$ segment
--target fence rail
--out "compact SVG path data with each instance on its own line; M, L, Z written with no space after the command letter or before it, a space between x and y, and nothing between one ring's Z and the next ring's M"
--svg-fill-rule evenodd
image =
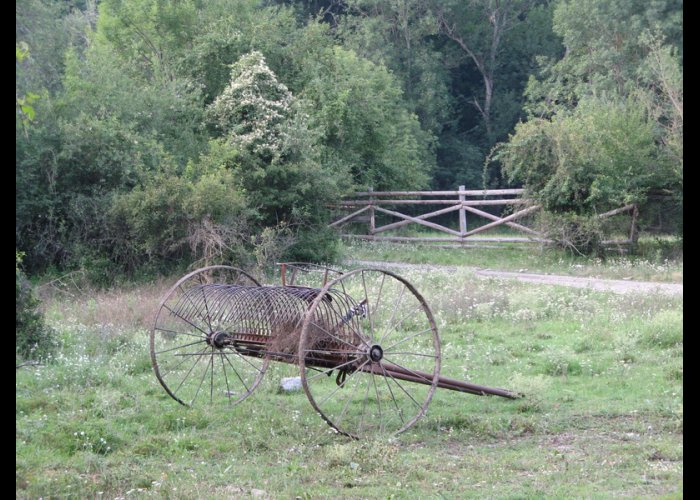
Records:
M542 209L531 199L523 198L524 189L467 190L461 185L457 191L370 191L354 193L352 199L341 200L330 207L351 212L330 223L328 227L339 228L349 223L368 223L367 234L355 234L341 233L343 237L380 241L447 243L529 243L550 244L555 243L539 231L517 221ZM631 214L631 226L628 239L603 241L605 245L626 246L633 244L637 240L636 222L638 211L635 205L630 204L598 215L601 219L627 212ZM411 224L423 226L448 235L449 237L421 236L389 236L381 234ZM473 237L501 226L506 226L524 234L523 236ZM402 214L396 206L449 206L417 215ZM427 220L457 211L458 221L457 229ZM512 206L516 211L506 216L495 215L475 207L481 206ZM469 231L467 223L467 214L490 221ZM377 214L382 214L396 219L377 227ZM428 197L433 199L415 199Z

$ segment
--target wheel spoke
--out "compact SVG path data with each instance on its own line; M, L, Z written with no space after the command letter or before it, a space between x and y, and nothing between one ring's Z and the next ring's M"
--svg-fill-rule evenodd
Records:
M392 324L395 316L398 309L398 306L401 301L406 288L402 287L398 297L394 305L391 318L388 323L390 325ZM390 330L389 330L384 333L384 334L380 339L379 343L381 344Z
M403 413L399 407L390 384L389 383L389 376L384 368L380 363L380 367L383 373L383 379L384 379L391 396L393 402L395 407L396 407L397 413L403 425L405 425L405 422L403 418Z
M233 370L237 377L245 388L247 392L250 392L250 390L236 369L231 362L226 354L224 352L223 356L229 364L232 370Z
M340 413L335 421L336 430L339 425L343 420L349 407L349 405L353 398L355 393L361 382L359 377L351 377L354 384L350 392ZM364 366L367 362L362 365Z
M204 283L202 281L202 274L198 275L200 283L202 286L200 289L202 293L202 297L204 301L206 313L206 317L207 323L209 327L210 333L213 333L213 330L210 319L210 312L208 306L205 292L203 287Z
M392 351L387 353L385 350L385 356L386 354L397 355L405 355L416 356L432 358L437 359L438 357L439 356L428 354L419 353L411 352L404 352Z
M324 328L316 323L317 322L311 322L314 326L320 329L334 339L352 348L357 349L357 346L354 345L346 341L335 335L334 335Z
M192 406L198 395L203 384L204 380L209 369L209 365L207 365L204 372L202 376L202 378L196 392L190 404L190 406ZM213 361L213 355L210 359L210 361Z
M163 308L164 307L170 311L173 315L181 319L192 326L194 328L198 330L205 336L207 336L207 332L206 332L191 322L174 311L166 304L163 304Z
M188 371L185 376L180 383L177 388L173 393L173 394L177 394L177 393L182 386L182 385L189 376L189 375L197 364L198 364L201 358L201 356L196 356L195 361ZM200 353L204 353L206 351L206 347L203 351L200 351Z
M172 351L186 347L187 347L205 342L204 338L203 340L198 341L167 349L154 352L157 354L161 354L163 353Z
M415 403L417 407L422 409L422 407L413 397L394 377L390 372L390 371L385 370L385 373L389 375L389 376L404 393Z
M418 313L422 311L419 307L419 309L415 309L410 312L404 316L401 320L392 325L388 330L386 330L380 341L381 344L387 336L406 320Z
M362 278L362 283L364 291L364 303L366 304L368 320L370 330L369 335L371 340L374 341L374 334L372 314L370 310L370 302L368 297L367 288L365 280L364 272L363 270L361 274Z
M321 401L318 405L319 407L321 406L332 396L341 388L345 385L345 381L344 381L339 384L338 384L336 388L322 400ZM358 371L362 369L362 367L368 363L370 361L366 360L358 369ZM316 374L314 377L318 376L320 374ZM351 378L353 378L352 376L351 374ZM307 381L308 383L308 378Z
M367 388L365 392L365 396L363 401L362 406L359 425L359 432L361 435L362 431L366 405L368 400L370 388L370 381L371 377L365 377L367 384Z
M381 400L377 386L374 372L372 372L371 377L374 388L377 400L378 414L379 412L378 418L380 426L380 432L384 431L383 430L382 425L383 422L381 408Z
M243 355L234 348L235 349L231 349L231 351L241 358L244 361L248 364L254 369L260 373L262 372L262 370L254 365L253 363L248 360L246 356Z
M382 274L382 280L380 284L379 290L377 293L377 298L375 304L374 311L378 312L379 310L379 306L382 292L386 276L385 274ZM374 326L372 322L372 327L374 330ZM370 306L368 303L368 308L369 310Z
M203 339L201 338L206 338L206 333L204 337L200 335L196 335L189 333L184 332L180 332L168 329L165 329L161 327L154 327L154 330L158 330L167 333L172 333L178 335L184 335L191 336L193 337Z
M391 349L406 341L416 337L422 334L433 330L433 328L431 327L426 329L410 335L401 340L394 343L387 347L383 348L384 352L390 352L390 348Z
M223 356L219 358L221 362L223 372L226 385L226 390L227 388L226 394L228 398L229 404L231 404L231 393L230 389L227 375L225 365L223 360Z
M176 366L172 368L168 367L169 369L162 372L159 371L161 377L164 377L170 373L173 372L183 364L187 361L188 357L182 357L182 359L178 362ZM206 351L206 347L200 352L202 352ZM197 353L193 353L194 356Z
M211 361L211 369L210 390L210 405L213 401L213 397L214 377L214 357L212 354Z

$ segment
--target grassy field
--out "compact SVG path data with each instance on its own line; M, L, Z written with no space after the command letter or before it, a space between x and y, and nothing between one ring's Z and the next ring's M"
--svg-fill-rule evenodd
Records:
M170 398L154 378L148 353L148 334L160 295L175 279L129 289L100 292L93 296L56 294L46 302L47 319L58 330L63 347L46 365L19 369L16 378L16 498L485 498L605 498L615 496L683 498L683 378L682 299L658 295L616 295L585 290L477 279L466 269L455 273L406 271L401 273L424 295L436 318L442 342L443 376L524 392L525 399L510 400L438 390L422 420L398 437L354 441L332 431L313 410L304 393L282 394L277 389L281 377L297 375L294 367L273 363L253 396L236 406L202 404L186 409ZM358 258L392 250L362 247L347 250ZM504 270L514 259L501 257Z
M546 249L537 244L507 244L497 248L487 247L477 248L443 247L427 244L353 241L343 246L343 255L346 260L360 260L389 261L422 264L430 263L494 269L508 271L534 272L613 279L628 279L676 283L683 283L682 244L676 241L645 237L639 241L639 255L621 256L609 253L605 258L573 255L568 252L551 248Z

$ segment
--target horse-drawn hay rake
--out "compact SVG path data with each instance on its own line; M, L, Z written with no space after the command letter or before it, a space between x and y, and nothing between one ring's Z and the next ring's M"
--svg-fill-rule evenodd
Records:
M299 365L302 386L311 404L326 422L339 432L352 437L403 432L424 415L437 387L480 395L495 395L515 399L518 395L507 390L485 387L440 376L441 357L438 331L432 314L423 297L407 280L389 271L378 269L359 269L345 273L317 266L323 273L323 286L313 287L295 285L297 271L315 268L282 263L282 286L263 286L244 271L226 266L211 266L194 271L178 281L162 299L150 338L151 359L156 376L169 395L181 404L189 406L203 400L239 403L251 394L261 381L271 361Z

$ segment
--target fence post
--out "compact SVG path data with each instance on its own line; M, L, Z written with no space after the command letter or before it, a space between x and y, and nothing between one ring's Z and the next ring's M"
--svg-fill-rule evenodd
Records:
M375 224L375 209L373 204L371 203L375 200L374 196L370 195L369 199L370 203L370 209L369 207L370 215L370 221L369 219L370 229L369 234L374 236L376 227ZM368 191L373 193L373 187L369 187Z
M462 238L464 238L464 236L467 231L466 211L462 205L459 212L459 231ZM459 189L460 192L459 197L460 203L465 201L465 195L460 193L465 191L465 186L460 184Z

